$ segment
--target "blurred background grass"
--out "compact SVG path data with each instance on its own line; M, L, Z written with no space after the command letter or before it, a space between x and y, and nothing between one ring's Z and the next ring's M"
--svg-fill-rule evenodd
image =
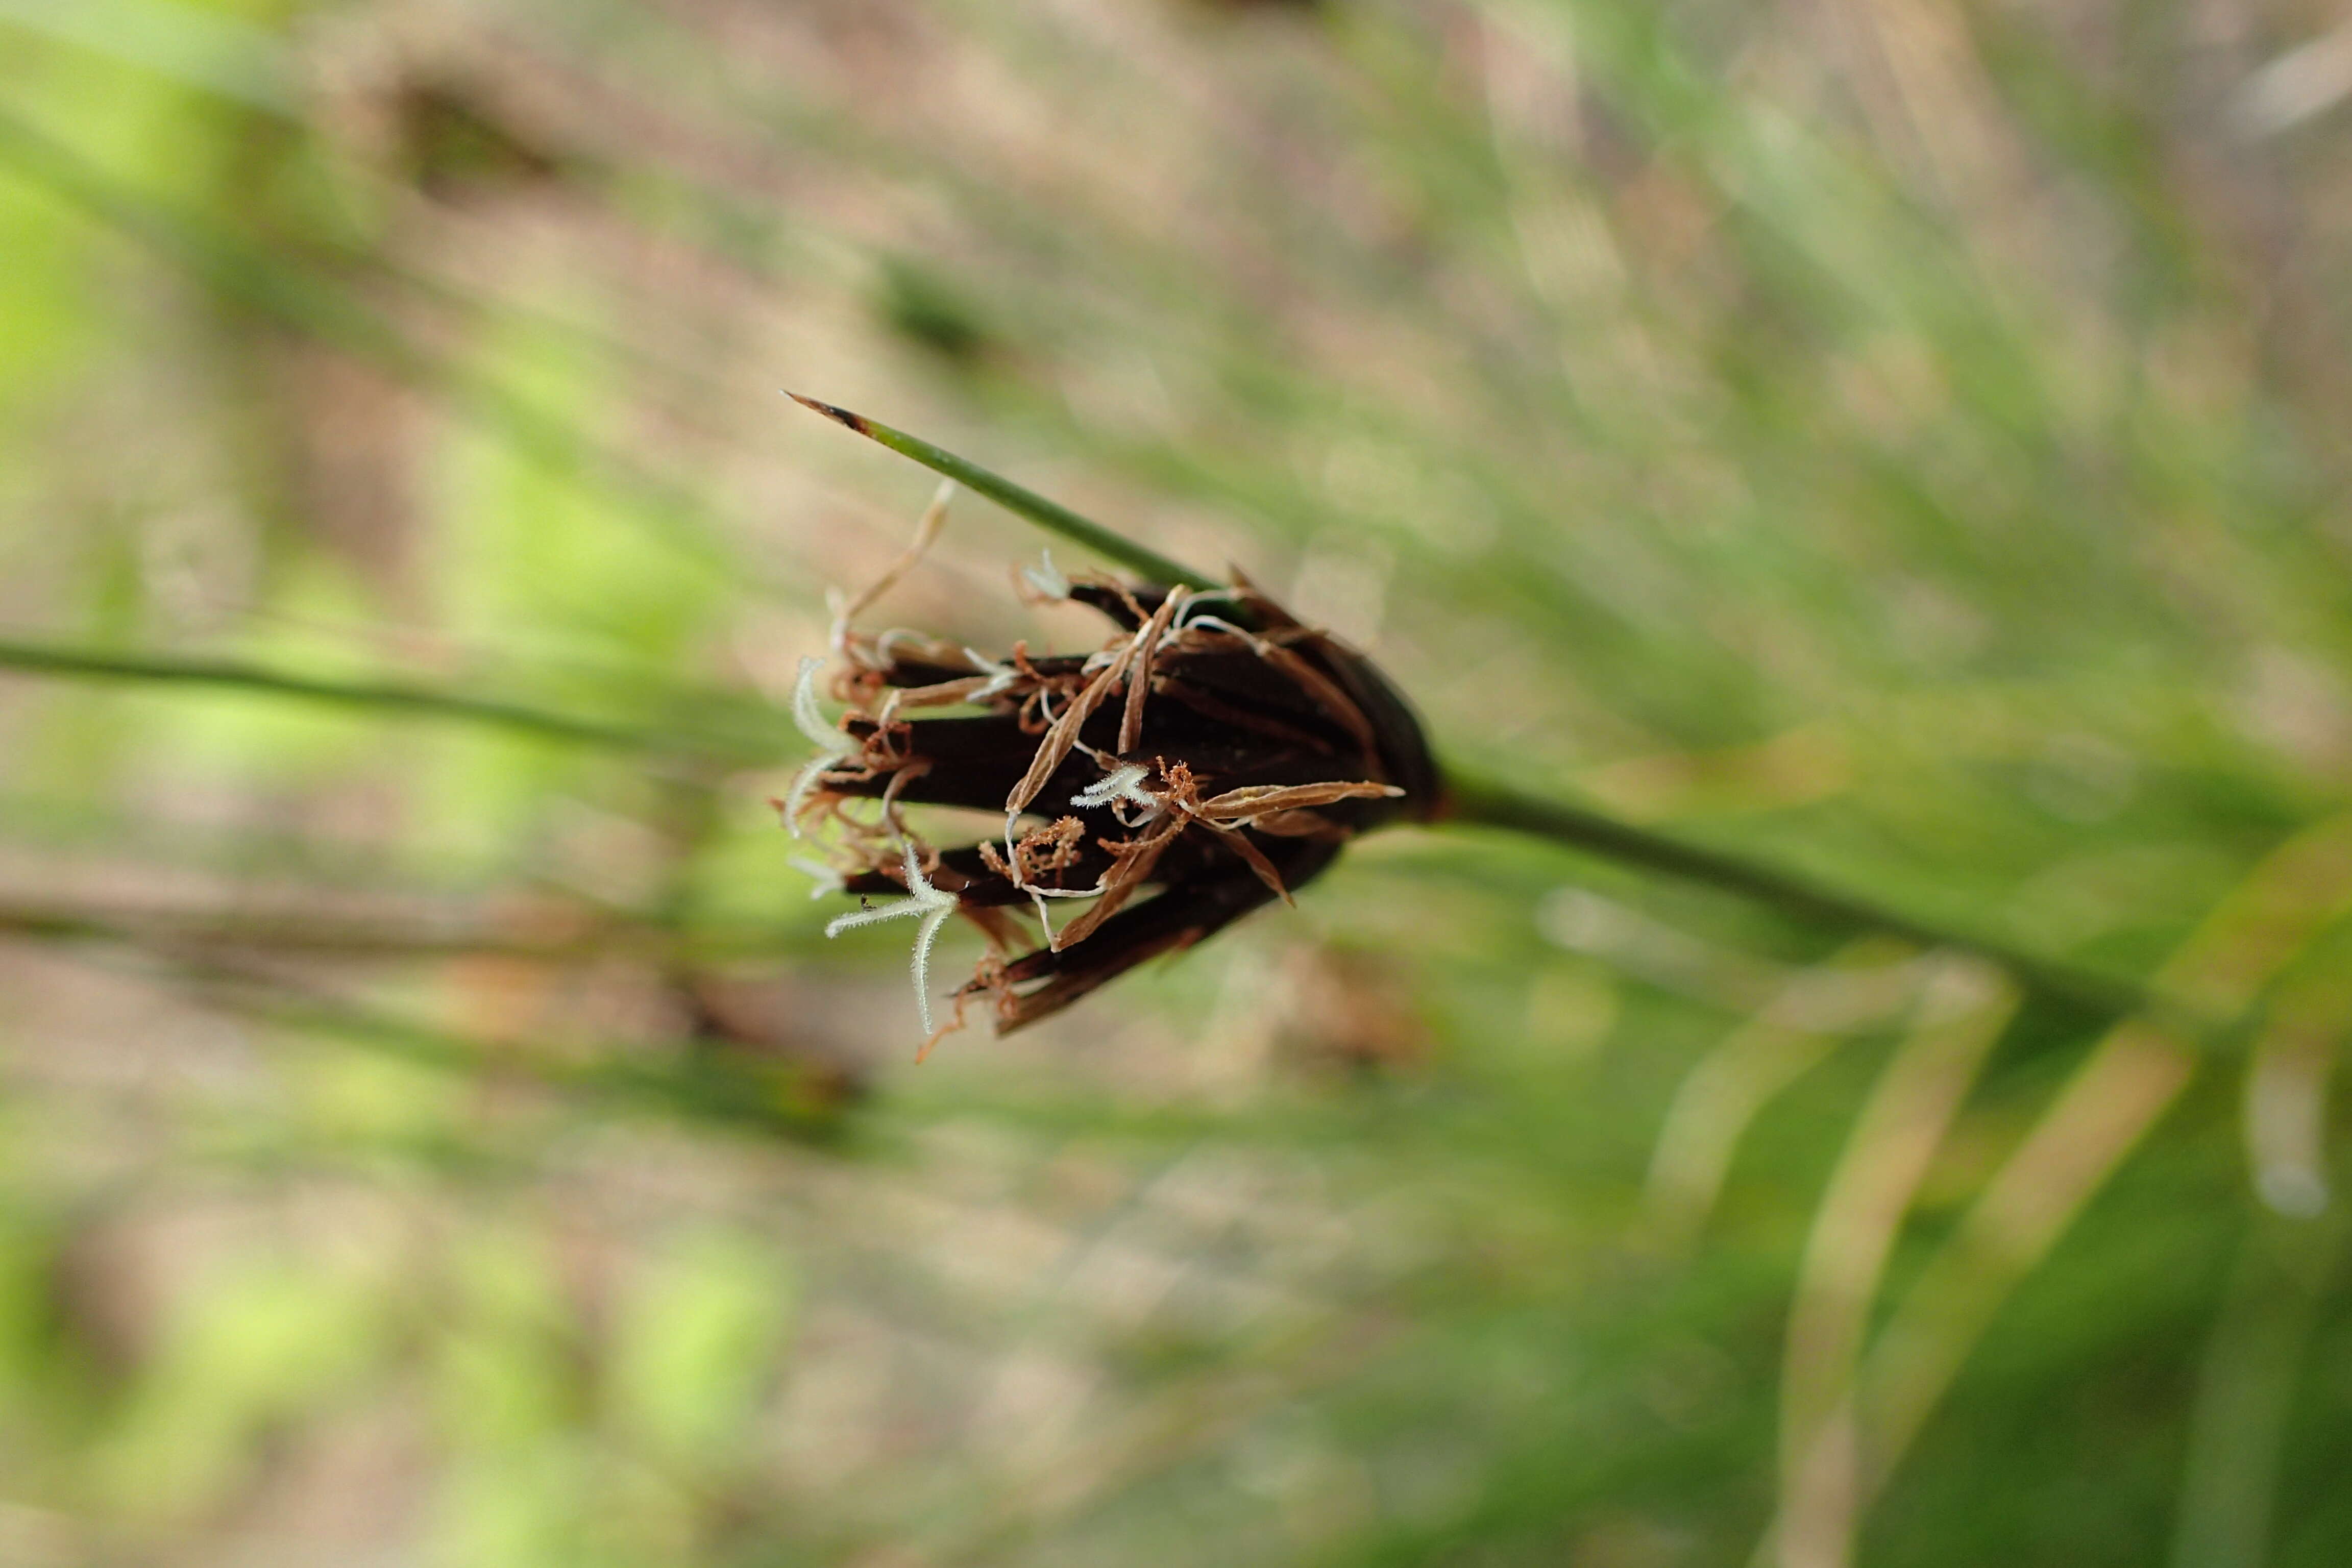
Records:
M1828 0L1768 6L1552 0L794 0L4 1L0 58L0 1563L1982 1563L2329 1564L2352 1556L2352 1351L2328 1068L2352 1020L2352 30L2306 0ZM2050 956L2158 981L2226 1026L2198 1042L2066 1010L1960 959L1813 933L1736 901L1490 833L1402 833L1364 843L1307 896L1011 1042L957 1036L922 1069L895 933L830 945L766 805L802 753L778 698L824 637L825 586L864 583L900 548L929 478L783 402L785 385L865 410L1000 468L1182 560L1232 563L1376 653L1454 756ZM986 647L1089 635L1002 589L1036 538L973 501L880 615Z

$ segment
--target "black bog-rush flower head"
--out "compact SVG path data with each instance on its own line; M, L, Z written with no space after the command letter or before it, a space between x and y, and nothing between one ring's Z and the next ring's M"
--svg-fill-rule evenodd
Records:
M1357 833L1389 821L1430 818L1438 797L1437 772L1412 710L1365 658L1327 633L1303 625L1244 579L1219 590L1061 577L1048 561L1023 575L1036 595L1089 605L1113 623L1116 634L1091 653L1037 657L1018 642L1003 660L900 630L867 637L837 622L831 696L848 710L830 722L818 707L819 660L803 662L794 704L798 724L821 749L781 806L792 829L837 837L839 889L866 905L832 921L828 933L905 916L919 920L913 964L919 1007L929 1041L961 1025L969 1001L991 996L1000 1034L1048 1016L1151 956L1183 949L1313 879ZM957 994L953 1021L934 1026L928 975L929 948L946 917L960 912L982 929L992 950ZM935 848L907 826L899 807L911 803L1003 813L1002 836L963 847ZM891 905L864 903L877 894L908 895Z
M1186 947L1318 875L1353 835L1389 821L1440 819L1518 832L1610 859L1758 899L1811 924L1886 932L1920 945L1974 952L1999 963L2042 994L2113 1016L2147 1012L2203 1038L2213 1022L2157 992L1917 919L1774 868L1452 769L1444 783L1409 707L1360 653L1298 621L1239 575L1224 585L967 459L856 413L791 393L805 407L950 479L925 518L916 552L936 532L956 483L1138 574L1139 581L1065 580L1051 567L1023 574L1036 594L1088 604L1113 621L1118 633L1090 655L1035 658L1018 643L1003 661L904 631L864 638L849 624L908 564L904 562L835 619L833 693L849 710L830 723L817 707L818 660L804 661L793 705L799 728L821 749L780 806L796 835L810 823L838 826L842 864L810 868L862 902L827 931L904 917L919 919L913 969L924 1026L936 1043L928 984L929 949L949 915L962 912L987 934L992 951L956 994L955 1027L973 997L992 995L1001 1032L1045 1016L1152 955ZM908 829L898 807L913 801L1004 812L1002 839L941 852ZM1020 919L1034 912L1045 943L1034 947ZM877 892L908 895L879 908L866 900ZM915 719L925 710L961 707L965 713Z

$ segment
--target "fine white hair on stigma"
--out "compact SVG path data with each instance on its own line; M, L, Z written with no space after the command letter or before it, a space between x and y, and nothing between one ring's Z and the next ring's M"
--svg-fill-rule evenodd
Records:
M786 826L793 837L801 837L799 820L802 806L823 773L834 763L862 752L861 743L824 720L816 704L814 679L823 661L813 658L802 658L793 700L793 720L804 737L819 749L819 754L803 766L795 776L786 796L783 813Z
M912 953L911 970L920 1020L927 1037L936 1033L929 992L929 969L930 952L941 925L959 905L954 895L937 889L923 876L914 842L903 839L903 869L910 898L884 907L860 910L835 918L824 930L829 939L845 931L910 915L920 918Z
M1116 801L1122 801L1151 808L1160 805L1160 800L1139 786L1150 771L1144 764L1123 764L1071 797L1071 805L1086 808L1105 806Z

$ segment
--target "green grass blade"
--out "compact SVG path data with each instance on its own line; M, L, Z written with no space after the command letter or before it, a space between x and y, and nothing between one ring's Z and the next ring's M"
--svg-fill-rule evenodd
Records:
M793 400L990 499L1024 520L1132 570L1153 583L1206 590L1224 585L1218 581L1180 564L1037 493L928 442L843 408L787 391Z
M406 712L489 725L573 743L627 750L655 750L681 742L670 738L512 704L392 682L345 681L299 675L230 660L110 652L0 639L0 669L65 678L132 683L193 685L249 691L363 710Z

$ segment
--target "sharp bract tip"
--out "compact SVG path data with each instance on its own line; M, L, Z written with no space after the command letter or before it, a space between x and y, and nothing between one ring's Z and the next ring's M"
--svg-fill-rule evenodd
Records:
M871 432L866 420L861 416L838 406L785 389L785 395L800 405L822 415L859 434L870 436Z

